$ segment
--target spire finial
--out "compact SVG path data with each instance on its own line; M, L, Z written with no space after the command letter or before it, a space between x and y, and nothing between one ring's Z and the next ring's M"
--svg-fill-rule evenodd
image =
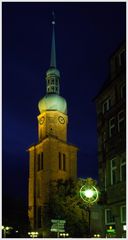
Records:
M55 22L55 14L53 9L52 14L53 18L52 23L54 26Z
M55 22L55 14L53 10L52 14L53 18L52 23L53 27L52 40L51 55L51 61L50 65L51 67L55 67L56 69L56 57L55 42L55 32L54 28Z

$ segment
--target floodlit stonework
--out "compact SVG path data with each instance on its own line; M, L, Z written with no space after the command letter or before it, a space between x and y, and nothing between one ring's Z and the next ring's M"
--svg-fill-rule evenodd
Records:
M56 68L56 63L55 54L53 57L53 52L55 53L54 25L53 28L53 37L52 41L51 64L50 69L46 73L46 95L40 100L38 105L40 113L37 117L38 123L38 142L35 144L29 147L29 173L28 210L28 214L32 231L33 230L37 230L40 232L42 231L43 221L45 221L44 208L47 204L49 200L50 190L50 185L51 181L62 179L62 180L71 179L77 179L77 154L78 148L75 146L67 142L67 125L68 123L67 106L66 100L59 95L59 88L60 76L59 72Z

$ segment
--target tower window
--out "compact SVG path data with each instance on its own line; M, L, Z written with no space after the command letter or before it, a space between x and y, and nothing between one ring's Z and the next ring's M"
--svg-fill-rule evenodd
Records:
M59 151L59 170L67 171L66 170L66 155L65 154L61 154Z
M61 160L61 153L59 151L59 169L60 171L62 167Z
M63 155L63 168L64 172L66 169L66 157L64 153Z
M38 171L42 170L44 167L44 159L43 152L40 154L38 154L38 158L37 167Z
M111 171L111 185L115 184L117 181L117 177L116 173L117 175L116 171L117 169L116 162L116 158L115 158L110 161L111 167L110 165Z
M37 197L40 197L40 179L37 179Z
M52 85L51 89L53 93L54 91L54 87Z
M43 162L44 160L43 155L43 151L41 154L41 160L40 158L41 162L40 165L42 166L40 166L42 170L43 168Z
M39 206L38 209L37 215L38 217L37 216L38 224L38 228L41 228L41 206Z
M40 129L40 135L39 139L41 142L42 138L42 131Z
M51 80L51 84L54 84L54 79L52 78Z
M40 154L38 154L38 161L37 166L38 164L37 168L39 172L40 169Z
M58 79L56 79L56 84L58 84Z

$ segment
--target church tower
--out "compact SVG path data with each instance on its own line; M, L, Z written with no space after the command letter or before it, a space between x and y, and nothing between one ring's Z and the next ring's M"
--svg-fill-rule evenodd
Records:
M67 125L68 123L67 106L66 100L60 96L60 73L56 66L55 36L55 21L52 22L53 31L52 36L51 59L50 66L46 73L46 95L38 102L39 114L37 117L38 121L38 140L37 144L30 146L28 150L29 152L29 178L28 201L28 213L31 229L41 232L43 224L45 220L43 212L44 206L48 203L49 195L49 185L51 181L61 179L65 180L71 178L76 180L77 174L77 154L78 148L75 146L67 143Z

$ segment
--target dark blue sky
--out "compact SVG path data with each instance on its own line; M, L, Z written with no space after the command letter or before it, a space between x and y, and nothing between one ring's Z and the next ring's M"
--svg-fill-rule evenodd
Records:
M23 197L27 196L28 160L28 156L27 149L32 143L37 142L37 128L38 102L41 97L45 95L45 74L50 64L51 39L52 29L51 21L52 17L52 11L54 8L56 19L56 24L55 28L56 42L57 68L61 71L61 80L60 84L61 90L61 95L67 100L69 121L68 132L68 141L76 145L80 148L78 155L78 177L88 177L97 178L98 174L96 115L95 104L92 100L108 77L109 67L108 61L110 56L125 38L125 3L121 2L109 3L88 3L84 2L80 3L65 3L45 3L41 2L37 3L16 3L3 3L2 20L3 29L2 38L3 58L2 62L3 70L2 93L3 101L3 146L3 192L9 195L16 193L16 196Z

